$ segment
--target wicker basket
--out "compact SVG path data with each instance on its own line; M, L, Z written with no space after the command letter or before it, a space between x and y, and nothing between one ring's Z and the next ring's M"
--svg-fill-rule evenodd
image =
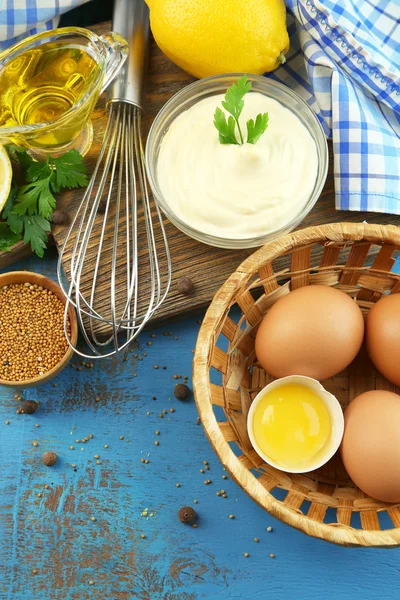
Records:
M346 546L400 546L400 505L386 504L370 498L356 487L348 477L338 454L320 470L304 475L283 473L265 464L252 447L246 429L246 419L250 404L258 391L273 379L257 362L254 351L254 339L257 328L265 313L279 298L299 287L316 284L334 286L355 298L364 315L385 292L400 293L400 276L390 272L394 262L393 254L400 249L400 227L342 223L308 228L285 236L264 246L244 261L216 294L204 318L198 339L194 360L194 387L197 406L208 437L217 454L232 477L256 502L274 516L312 536ZM322 383L326 388L336 396L344 407L356 396L369 389L399 390L376 371L363 350L346 371Z

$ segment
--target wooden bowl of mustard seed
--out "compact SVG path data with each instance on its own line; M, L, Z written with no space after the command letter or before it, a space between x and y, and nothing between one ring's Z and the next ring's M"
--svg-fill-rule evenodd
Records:
M25 271L15 271L0 275L0 385L26 387L30 387L45 383L60 373L67 365L74 353L68 342L64 326L64 318L66 299L59 285L47 277L36 273ZM74 307L69 304L66 328L69 340L75 346L78 336L78 326Z

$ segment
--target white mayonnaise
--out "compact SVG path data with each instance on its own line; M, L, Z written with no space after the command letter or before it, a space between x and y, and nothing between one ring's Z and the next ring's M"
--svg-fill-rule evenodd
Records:
M249 118L255 119L258 113L269 112L269 126L256 144L224 145L219 142L218 132L213 123L213 116L217 106L221 106L222 94L201 100L174 120L164 137L160 149L157 167L157 179L165 200L177 217L193 228L204 233L225 238L251 238L272 232L286 225L300 212L309 199L317 177L318 161L316 145L309 132L296 115L275 100L256 92L246 94L240 122L244 140L247 134L246 123Z

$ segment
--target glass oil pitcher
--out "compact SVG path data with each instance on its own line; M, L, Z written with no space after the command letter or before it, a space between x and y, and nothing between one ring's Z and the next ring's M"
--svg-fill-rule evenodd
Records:
M119 34L111 32L100 37L87 29L69 27L54 30L32 36L0 53L0 144L12 143L27 148L33 157L42 158L48 154L58 156L72 149L76 149L83 155L89 150L93 138L93 130L90 118L99 95L109 84L121 68L128 54L128 43Z

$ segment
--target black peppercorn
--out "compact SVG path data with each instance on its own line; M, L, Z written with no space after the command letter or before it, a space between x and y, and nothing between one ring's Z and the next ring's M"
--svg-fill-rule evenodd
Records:
M194 284L192 280L188 277L186 276L182 276L178 281L178 292L184 295L191 295L194 291Z
M55 453L51 451L44 453L42 457L42 460L45 465L50 467L55 465L57 461L57 457L56 453Z
M174 393L175 397L180 400L184 400L188 398L189 397L191 392L189 388L186 384L180 383L175 386Z
M189 507L185 506L187 507L182 507L178 512L178 516L181 522L187 524L189 524L196 520L197 516L197 514L193 508Z
M60 225L67 224L69 219L68 214L66 211L60 209L56 209L52 214L52 215L51 219L53 224Z
M27 400L23 402L22 406L22 410L21 412L28 414L34 414L37 410L39 408L39 404L36 401L32 400Z
M107 206L107 199L101 199L98 206L98 213L101 214L105 214Z

